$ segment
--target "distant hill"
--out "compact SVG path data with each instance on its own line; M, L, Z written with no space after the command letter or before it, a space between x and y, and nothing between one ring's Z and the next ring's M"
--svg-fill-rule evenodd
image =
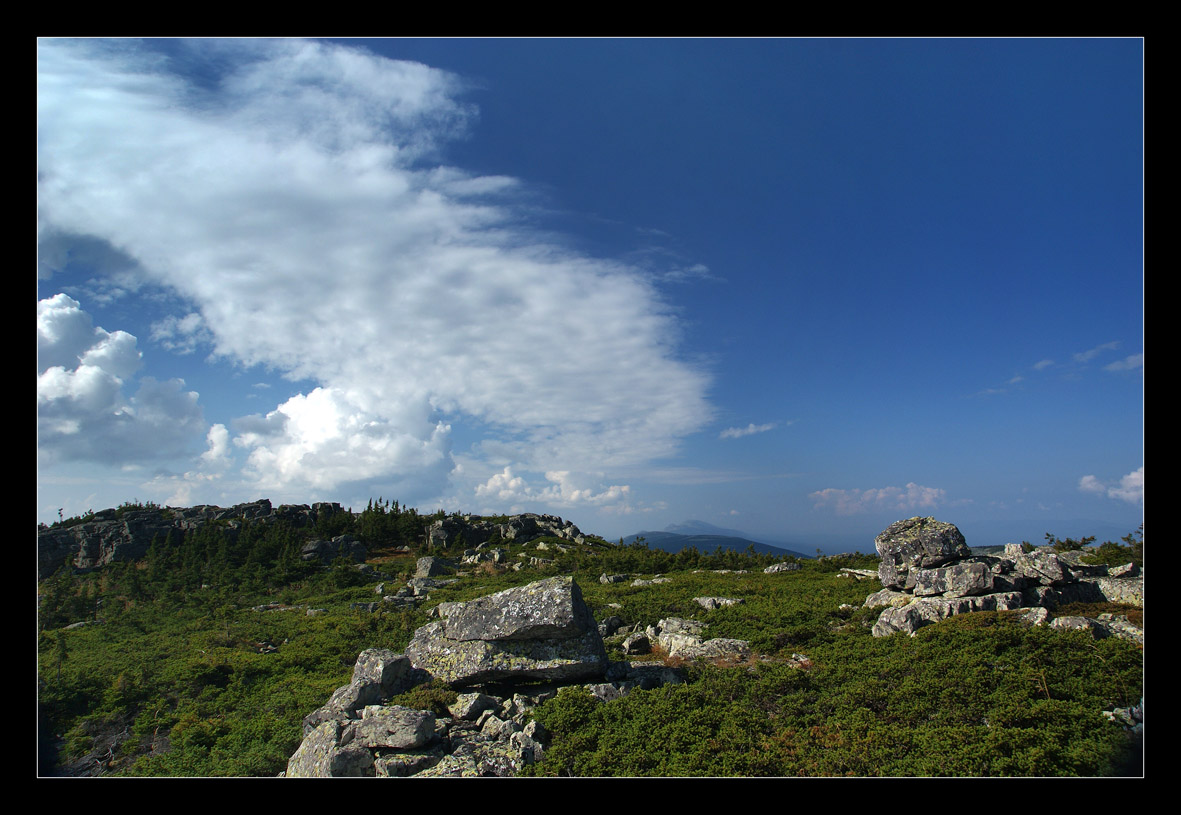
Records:
M802 558L812 557L801 552L752 540L738 536L715 534L685 534L667 531L643 531L623 538L624 543L629 544L642 537L650 548L675 553L689 547L694 547L704 554L711 553L720 548L726 550L745 551L752 546L755 552L782 556L789 555Z

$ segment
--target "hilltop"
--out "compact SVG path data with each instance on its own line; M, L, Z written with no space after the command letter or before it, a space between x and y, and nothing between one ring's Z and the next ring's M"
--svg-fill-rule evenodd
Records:
M67 557L39 582L39 686L44 774L91 775L461 774L590 775L1114 775L1142 773L1135 731L1142 728L1143 612L1130 602L1067 597L1068 554L1082 552L1079 540L1055 540L1056 548L985 556L952 545L940 565L911 572L899 554L816 559L725 549L712 554L613 544L555 516L426 514L379 499L357 514L330 504L275 507L264 501L223 509L126 505L42 529L41 565L48 568L63 550ZM1019 610L937 616L958 605L937 595L969 578L984 592L1026 584L1032 596L1058 603L1035 621ZM521 610L541 596L560 598L550 623L531 611L517 624L497 604ZM552 672L553 639L582 668ZM1115 564L1131 547L1089 547ZM446 658L461 642L474 649L461 665ZM511 666L476 656L506 650L515 655ZM521 662L526 640L546 664ZM158 525L142 552L144 529Z

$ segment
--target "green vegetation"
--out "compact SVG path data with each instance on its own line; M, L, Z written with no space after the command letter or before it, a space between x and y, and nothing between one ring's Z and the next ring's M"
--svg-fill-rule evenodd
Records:
M709 624L708 636L748 639L759 659L739 667L687 666L688 681L600 704L579 688L568 688L533 714L553 736L544 760L526 771L535 776L908 775L984 776L1140 774L1127 737L1100 712L1137 703L1142 693L1142 649L1125 641L1019 625L1012 612L969 614L921 629L917 637L872 638L869 629L876 615L860 605L879 584L850 578L840 567L876 568L876 558L801 560L797 571L767 575L761 570L777 559L752 552L669 553L637 545L577 545L553 537L522 544L501 540L510 561L536 557L551 561L517 571L485 562L413 611L360 611L351 606L378 599L351 564L310 565L298 556L308 534L357 534L368 546L370 564L402 581L412 574L430 517L379 499L359 514L339 513L310 531L279 523L243 524L235 537L224 524L209 523L178 539L158 540L143 560L76 574L65 568L39 585L39 700L46 738L58 764L74 772L99 767L106 776L275 776L301 742L300 721L349 680L357 653L373 646L401 651L434 604L476 597L559 573L572 573L598 620L616 614L628 625L656 623L662 617L689 616ZM432 682L404 693L393 702L444 713L456 691ZM599 583L599 574L668 575L670 582L641 586ZM706 612L692 598L705 595L743 598L742 604ZM1060 614L1131 610L1108 603L1101 608L1061 609ZM792 667L794 653L811 660L805 668ZM616 642L608 642L612 659L624 659Z

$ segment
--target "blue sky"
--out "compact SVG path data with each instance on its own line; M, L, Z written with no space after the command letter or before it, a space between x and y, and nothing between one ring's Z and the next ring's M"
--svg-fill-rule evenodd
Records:
M896 519L926 514L958 524L973 545L1060 535L1135 529L1143 517L1143 41L1130 39L847 39L40 40L38 48L38 521L137 499L169 504L338 501L357 510L379 495L427 510L555 513L608 538L696 519L774 540L868 550L876 533Z

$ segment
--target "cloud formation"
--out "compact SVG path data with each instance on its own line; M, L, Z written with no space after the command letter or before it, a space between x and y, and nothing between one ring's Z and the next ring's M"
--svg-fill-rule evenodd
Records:
M1104 366L1104 370L1113 372L1118 371L1138 370L1143 368L1143 353L1140 354L1130 355L1123 360L1117 361Z
M815 509L830 508L838 515L852 515L872 511L895 510L932 509L945 497L945 489L926 487L910 482L904 487L890 487L862 490L857 489L845 490L831 488L810 493L809 497Z
M545 472L553 500L589 500L556 474L595 471L666 456L710 418L705 375L675 357L677 325L646 275L624 264L588 257L530 230L517 202L523 182L504 177L478 176L439 163L440 148L474 128L476 111L460 100L464 83L447 72L328 44L285 40L191 41L176 46L208 73L200 86L169 71L169 58L135 41L42 40L38 45L40 232L45 247L85 238L119 249L121 268L179 293L189 306L153 327L154 337L181 353L206 340L219 356L318 384L263 413L231 423L233 439L211 438L208 455L222 461L231 444L247 453L241 475L254 491L328 490L351 481L420 474L438 484L451 468L452 425L478 422L481 434L523 472ZM115 397L111 379L70 385L60 375L52 393L81 390L111 402ZM97 370L111 378L124 340L115 340ZM63 332L53 351L68 356L81 340ZM135 399L164 398L160 384ZM175 404L183 418L196 406Z
M758 425L750 423L747 427L743 428L734 427L725 429L719 434L719 438L726 439L740 438L746 436L766 432L776 427L776 423L770 423Z
M186 391L182 380L159 381L143 376L133 396L124 391L143 360L135 337L124 331L109 332L96 326L78 302L62 293L38 302L38 450L43 461L88 461L122 465L159 460L186 452L205 427L196 392Z
M1101 495L1131 503L1137 504L1143 502L1144 475L1144 468L1140 466L1137 470L1123 476L1117 484L1105 484L1093 475L1087 475L1080 478L1078 486L1080 491Z

